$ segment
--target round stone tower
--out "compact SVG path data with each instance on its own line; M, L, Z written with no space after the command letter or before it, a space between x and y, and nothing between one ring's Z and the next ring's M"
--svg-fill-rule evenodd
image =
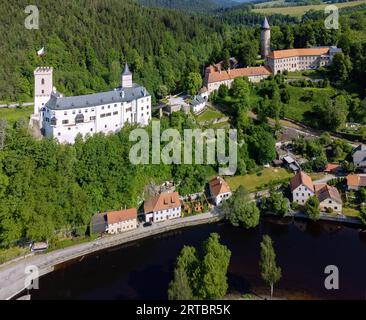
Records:
M269 54L271 50L270 47L270 43L271 33L269 24L267 18L265 17L261 27L261 56L263 59Z

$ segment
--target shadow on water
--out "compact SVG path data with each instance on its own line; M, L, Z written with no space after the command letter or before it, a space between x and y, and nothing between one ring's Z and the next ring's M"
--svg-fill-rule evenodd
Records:
M291 298L302 297L316 297L324 299L365 299L366 285L366 233L354 228L333 223L316 223L309 221L289 218L283 219L265 217L257 228L251 229L235 228L225 223L217 223L187 228L174 232L109 249L57 267L54 272L46 275L40 279L40 290L31 291L32 299L166 299L168 286L173 276L174 263L184 245L190 245L199 249L211 232L216 232L220 235L222 243L228 246L232 253L228 274L229 293L269 292L261 278L258 264L260 257L260 242L264 234L268 234L272 237L277 257L277 263L281 266L283 275L276 289L284 295ZM324 268L328 265L336 265L340 271L340 290L330 292L324 288Z

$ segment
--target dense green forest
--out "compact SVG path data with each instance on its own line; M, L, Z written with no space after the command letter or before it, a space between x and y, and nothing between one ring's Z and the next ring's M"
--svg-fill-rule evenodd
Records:
M181 10L200 11L204 11L206 12L220 8L228 7L238 5L238 2L233 1L229 0L138 0L138 2L144 5L154 7L160 7Z

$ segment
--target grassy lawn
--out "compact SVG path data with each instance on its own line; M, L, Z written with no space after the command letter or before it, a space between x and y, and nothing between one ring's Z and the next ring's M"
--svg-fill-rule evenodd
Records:
M226 179L229 184L231 189L236 190L242 184L249 192L253 192L265 189L267 188L269 183L278 183L278 184L282 183L286 180L291 178L294 174L282 168L265 168L259 173L250 174L243 176L227 177Z
M211 107L208 107L204 112L197 116L197 121L200 122L212 121L220 118L225 117L225 115L219 111Z
M325 7L330 4L316 4L318 5L295 6L277 7L269 8L271 7L263 8L259 8L252 10L257 13L261 13L267 15L280 14L293 16L300 17L310 10L323 11ZM366 0L359 0L357 1L348 2L342 3L338 3L334 4L340 9L347 7L355 6L359 5L366 4ZM272 3L275 4L275 2Z
M357 209L347 207L343 207L343 214L350 217L359 217L360 213Z
M289 103L285 105L285 115L286 117L297 121L307 123L303 120L312 120L308 118L306 112L312 112L314 105L322 104L332 96L334 95L335 91L331 88L305 88L295 87L289 86L288 89L290 98ZM306 95L307 95L309 91L313 91L313 96L311 100L308 100Z
M33 106L25 106L27 107L15 108L0 108L0 119L4 119L8 121L9 123L13 123L19 120L19 118L24 118L27 123L33 111Z
M319 173L310 173L309 175L312 179L314 181L319 180L325 177L326 175L326 174L321 172Z

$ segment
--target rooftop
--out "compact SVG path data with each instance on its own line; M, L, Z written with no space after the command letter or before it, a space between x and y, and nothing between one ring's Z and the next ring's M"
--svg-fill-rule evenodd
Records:
M291 179L290 183L291 191L302 185L306 186L306 187L314 192L314 186L311 177L302 171L300 171Z
M230 188L226 181L222 178L218 176L218 177L213 178L210 182L209 180L209 187L211 192L215 197L221 194L231 192Z
M269 58L276 59L288 58L292 57L301 56L314 56L327 55L332 47L314 47L312 48L291 49L283 50L276 50L271 52L268 56Z
M255 67L240 68L236 69L225 70L221 70L221 71L214 66L212 66L207 69L209 72L207 73L207 77L208 83L212 83L222 81L234 79L239 77L260 76L266 75L268 76L272 74L270 70L266 67L265 66Z
M178 207L182 206L181 205L178 192L164 192L156 196L151 198L145 201L144 206L144 212L147 213L160 211Z
M129 208L131 209L116 211L108 212L107 215L107 223L110 224L118 223L124 221L135 219L137 219L137 212L136 208Z
M319 186L315 185L317 197L318 197L319 202L322 202L327 199L331 199L340 204L342 204L342 200L338 190L334 187L326 184L325 185L321 185Z
M64 110L97 106L103 104L109 104L125 102L129 102L133 100L148 96L151 96L144 87L137 84L135 84L130 88L120 88L105 92L83 95L77 96L65 97L60 94L56 92L52 92L50 100L46 103L46 107L52 110Z

